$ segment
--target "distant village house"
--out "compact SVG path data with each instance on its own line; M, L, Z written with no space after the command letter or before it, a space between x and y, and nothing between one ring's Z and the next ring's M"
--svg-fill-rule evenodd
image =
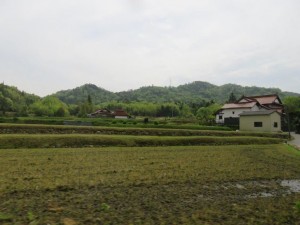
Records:
M106 109L98 109L98 110L90 114L88 114L88 117L113 117L112 114L112 112L110 110Z
M106 109L99 109L96 111L90 114L88 114L88 117L92 117L93 118L98 117L109 118L124 119L128 119L129 117L129 115L124 110L120 109L113 111L111 111L105 108Z
M119 119L128 119L129 117L129 116L125 111L121 110L117 110L114 112L113 113L114 118Z

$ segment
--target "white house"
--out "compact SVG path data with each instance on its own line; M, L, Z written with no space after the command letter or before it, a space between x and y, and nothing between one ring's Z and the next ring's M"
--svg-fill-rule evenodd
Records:
M260 109L260 107L258 103L256 102L249 102L251 103L245 102L247 103L232 103L226 104L217 112L216 117L216 123L223 124L225 123L225 118L239 118L239 115L244 112L247 111L259 111Z
M283 109L284 109L283 105L278 95L276 94L272 94L274 95L251 96L244 96L240 98L237 102L224 104L222 108L217 112L216 113L216 123L219 124L227 124L228 121L234 121L235 125L238 125L240 116L241 113L246 112L265 111L270 110L274 110L278 112L279 113L283 113Z

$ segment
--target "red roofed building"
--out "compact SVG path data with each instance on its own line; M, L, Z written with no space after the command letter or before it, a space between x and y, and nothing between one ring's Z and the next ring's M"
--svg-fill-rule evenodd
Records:
M90 114L88 114L88 117L113 117L112 114L112 112L110 110L106 109L98 109L98 110Z
M274 95L251 96L244 96L240 98L237 102L233 103L224 104L222 108L216 113L216 123L223 124L227 124L227 121L231 121L236 125L238 125L239 117L241 113L251 111L260 111L275 110L279 113L283 113L284 109L283 105L278 95L276 94L272 94Z
M247 102L251 102L255 101L257 102L263 107L268 110L275 110L280 113L283 113L284 109L284 107L278 95L277 94L273 94L273 95L253 96L247 97L243 97L237 101L240 103Z
M120 109L113 111L111 111L107 109L100 109L94 112L95 113L88 114L88 117L110 117L120 119L128 119L129 117L129 116L124 110Z
M118 109L120 110L116 110L116 111L112 113L115 118L118 119L128 119L129 117L129 116L124 110Z

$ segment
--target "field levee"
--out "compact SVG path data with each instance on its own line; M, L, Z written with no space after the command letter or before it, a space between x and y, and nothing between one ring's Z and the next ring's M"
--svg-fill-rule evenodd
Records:
M42 148L65 147L69 148L88 147L96 147L115 146L132 147L137 146L141 147L146 146L184 146L207 145L240 145L263 144L278 144L283 142L282 139L277 138L255 137L241 136L243 137L229 137L191 136L187 137L181 136L174 137L166 136L150 136L116 135L103 135L81 134L46 134L42 135L34 134L10 134L8 135L0 135L0 148L4 149L13 148Z
M204 136L227 137L243 136L262 137L273 138L288 139L288 134L284 133L250 132L230 131L216 130L200 130L178 129L156 128L131 128L109 127L76 126L51 125L15 124L0 124L0 134L82 134L117 135L124 135L147 136Z

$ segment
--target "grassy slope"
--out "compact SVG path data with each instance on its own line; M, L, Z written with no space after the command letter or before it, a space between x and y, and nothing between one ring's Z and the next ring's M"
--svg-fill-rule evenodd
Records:
M139 147L148 146L180 146L203 145L230 145L234 144L238 145L245 144L276 144L281 143L284 141L277 138L255 137L249 137L245 136L237 137L225 137L203 136L184 136L186 137L178 136L174 137L166 136L144 136L122 135L113 135L79 134L27 134L9 134L0 136L0 149L11 148L36 148L43 147L41 148L62 147L70 147L105 146L119 146L128 147L141 146Z
M285 133L270 133L266 132L262 133L256 132L240 132L232 131L210 130L201 130L179 129L153 128L131 128L109 127L102 127L80 126L74 126L52 125L37 125L15 124L0 124L0 134L65 134L100 134L131 135L146 136L144 135L159 136L222 136L249 136L277 138L287 139L288 135Z
M57 125L65 125L63 124L72 125L98 126L117 127L122 127L129 128L127 127L140 128L158 128L181 129L204 130L232 130L228 127L222 126L212 126L198 125L197 122L178 124L174 121L175 122L169 121L170 122L162 121L158 118L151 119L149 123L145 124L142 119L136 119L130 120L126 119L122 120L116 119L94 118L79 118L75 117L71 118L59 117L20 117L16 118L10 117L0 117L0 123L19 124L34 124Z
M68 224L66 221L76 221L82 224L101 224L105 223L122 224L256 224L296 224L300 219L300 215L295 209L295 201L300 200L300 194L282 195L277 180L286 179L300 179L300 157L295 150L284 145L252 145L248 146L216 146L120 148L116 147L106 148L54 149L14 149L0 150L0 212L6 216L10 216L6 223L22 224L31 222ZM276 198L246 197L254 193L275 191L279 193ZM236 187L243 184L243 188Z

